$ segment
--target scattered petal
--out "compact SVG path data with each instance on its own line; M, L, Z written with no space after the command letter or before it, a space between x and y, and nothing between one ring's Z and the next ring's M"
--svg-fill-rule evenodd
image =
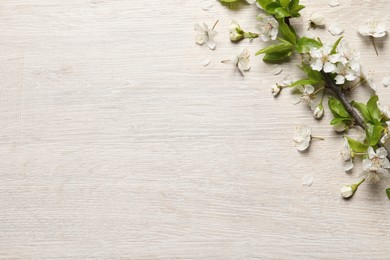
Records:
M382 84L386 87L390 86L390 77L386 77L382 80Z
M211 60L207 58L206 58L201 61L201 65L204 67L208 66L211 62Z
M215 0L203 0L200 5L200 8L205 11L209 11L213 6L215 2Z
M308 187L312 185L314 180L314 177L309 175L307 175L303 177L302 182L303 185Z
M341 5L340 4L338 0L329 0L328 3L329 6L334 7Z
M333 24L329 27L329 32L334 36L340 35L344 32L344 28L339 25L340 24L335 23Z
M275 64L273 67L273 74L275 75L279 75L283 70L280 65Z

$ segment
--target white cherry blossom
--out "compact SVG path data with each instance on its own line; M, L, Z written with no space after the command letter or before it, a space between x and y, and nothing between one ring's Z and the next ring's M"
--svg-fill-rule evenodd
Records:
M333 73L336 68L335 64L333 63L337 62L336 57L331 55L332 46L327 44L328 45L325 45L321 48L313 48L310 50L311 62L311 68L314 70L319 71L324 70L324 72L329 73Z
M257 18L259 22L257 26L260 32L260 36L263 41L265 42L276 39L278 34L278 27L279 25L277 21L274 17L265 15L260 13L257 17Z
M363 160L363 168L365 175L366 173L366 178L368 182L376 183L379 182L380 178L380 174L386 174L388 173L387 169L390 168L390 163L388 159L387 158L387 153L386 149L382 147L377 149L376 151L371 147L369 147L367 151L368 157Z
M377 104L379 109L382 113L385 118L386 116L386 119L390 119L390 107L388 106L382 105L378 100Z
M373 19L369 19L371 20L367 20L363 25L359 26L358 30L361 35L364 36L370 36L376 38L385 36L388 29L387 25L385 23L377 21Z
M195 41L198 45L202 45L206 43L208 47L212 50L214 50L216 46L214 39L214 37L217 33L214 29L218 21L217 21L211 29L210 29L206 23L201 24L203 25L198 24L198 23L194 25L195 33L196 31Z
M301 86L295 87L294 91L293 89L294 94L293 96L294 104L302 103L306 104L313 110L315 109L315 105L313 101L315 98L314 94L315 90L315 88L311 85L304 85L306 86Z
M297 126L295 130L295 134L294 139L295 145L298 151L304 151L310 146L311 138L312 140L311 133L311 128L306 125L299 125L301 126Z
M341 153L342 159L344 163L344 170L346 171L350 171L353 167L353 161L351 155L351 150L347 139L345 137L341 148Z
M235 55L229 60L225 60L221 62L224 63L230 63L237 67L241 74L244 76L244 71L249 71L251 66L250 63L250 53L248 49L244 49L239 55Z

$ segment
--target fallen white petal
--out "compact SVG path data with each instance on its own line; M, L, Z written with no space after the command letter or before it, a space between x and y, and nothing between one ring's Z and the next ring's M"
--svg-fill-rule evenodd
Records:
M302 183L303 185L308 187L312 185L314 180L314 177L309 175L305 175L302 180Z
M276 65L273 66L273 73L274 75L278 75L284 70L280 67L282 66L280 66L276 64Z
M386 87L390 86L390 77L385 77L384 79L383 77L382 84Z
M200 5L200 8L204 10L204 11L208 11L213 7L215 0L203 0Z
M207 58L206 58L201 61L201 65L204 67L208 66L211 62L211 60Z
M337 0L329 0L328 3L329 6L334 7L341 5L339 4L341 3Z
M332 35L336 36L342 34L344 32L344 28L343 28L338 24L335 23L333 24L329 27L329 31Z

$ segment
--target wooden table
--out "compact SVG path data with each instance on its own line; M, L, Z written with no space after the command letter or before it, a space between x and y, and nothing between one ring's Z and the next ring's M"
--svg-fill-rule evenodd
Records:
M260 57L252 57L252 70L243 77L231 66L219 62L247 47L252 53L267 45L258 40L230 44L228 28L231 19L237 19L244 28L253 31L258 10L253 6L243 5L240 11L230 10L216 2L208 12L200 9L201 1L52 0L1 0L0 5L0 91L0 150L0 259L390 259L390 202L383 192L390 182L386 180L379 185L363 185L352 200L346 201L339 196L340 188L359 179L361 168L358 163L352 174L344 174L340 156L341 135L335 133L328 123L332 117L328 113L322 121L315 121L310 111L303 105L293 105L288 90L275 100L270 93L271 85L286 76L298 79L301 74L293 63L282 64L283 74L273 75L274 68L262 62ZM340 0L342 6L331 8L325 0L313 1L305 0L304 18L293 22L305 33L304 23L311 13L319 10L327 16L327 27L336 22L345 28L345 39L361 53L362 65L374 73L382 102L390 105L390 91L381 85L382 78L390 75L388 37L378 41L380 56L376 56L370 42L357 34L357 26L369 17L382 18L389 23L390 2L386 0ZM195 44L193 26L197 22L213 23L219 18L217 48L213 51ZM324 137L325 141L314 141L309 153L297 153L292 141L295 126L302 123L311 125L314 135ZM323 28L308 32L330 42L337 40ZM356 92L357 100L367 101L370 91L363 87ZM313 177L313 184L309 187L302 185L305 177ZM202 67L203 59L211 59L210 65Z

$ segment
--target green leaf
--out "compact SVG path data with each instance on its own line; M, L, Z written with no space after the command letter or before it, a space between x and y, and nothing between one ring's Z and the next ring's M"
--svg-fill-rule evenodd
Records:
M375 125L367 124L366 132L367 134L368 141L370 146L374 146L378 144L379 140L381 139L382 133L384 129L381 125Z
M299 6L299 0L291 0L289 4L289 9L295 8L298 4Z
M351 123L351 119L349 118L338 117L333 119L332 119L330 123L330 125L336 125L340 123L345 123L343 124L349 125Z
M281 6L286 8L289 7L290 1L291 0L279 0L279 1L281 5Z
M290 51L281 51L283 52L278 52L268 53L263 57L263 61L266 62L270 62L270 63L283 61L284 60L288 58L294 52Z
M372 122L372 119L371 115L368 110L366 105L365 104L353 101L352 100L352 105L361 113L365 122Z
M339 38L334 44L331 51L331 54L335 54L336 52L337 47L342 39L343 37L343 36Z
M322 44L319 42L313 39L305 37L303 37L299 39L297 45L297 51L300 53L309 53L310 49L313 48L318 48L322 47Z
M293 17L298 17L300 16L299 12L306 7L303 5L298 5L294 7L289 10Z
M346 136L345 137L347 140L350 147L354 152L359 153L363 153L367 152L367 150L369 146L366 144L365 144L353 139Z
M386 194L389 199L390 199L390 188L387 188L386 190Z
M220 0L220 2L225 3L231 3L239 1L240 0Z
M281 52L289 50L293 50L294 46L289 43L281 43L279 44L271 45L262 49L255 54L256 55L258 55L266 53Z
M296 81L293 83L289 85L292 87L300 86L309 85L313 85L319 82L316 81L311 79L302 79L297 81Z
M367 107L368 111L369 112L371 116L373 121L376 122L380 122L382 118L382 114L378 107L377 103L378 101L378 97L377 95L373 95L369 100L367 103Z
M257 3L265 10L267 5L271 4L272 3L276 1L274 0L257 0Z
M279 25L279 31L285 38L288 41L294 45L296 45L297 41L297 36L295 32L285 23L284 19L278 19Z
M330 99L329 97L329 102L328 102L330 110L331 110L335 117L350 118L350 116L348 112L345 109L342 103L337 99L333 97L331 97Z
M306 73L309 78L318 82L319 83L323 81L324 80L323 77L319 71L314 71L309 65L302 63L302 65L303 66L299 67L302 71Z
M271 14L275 14L275 11L276 9L281 7L279 3L275 2L269 4L265 7L265 11Z
M282 7L279 7L274 10L275 16L277 18L282 18L289 17L292 15L289 12L289 11Z

